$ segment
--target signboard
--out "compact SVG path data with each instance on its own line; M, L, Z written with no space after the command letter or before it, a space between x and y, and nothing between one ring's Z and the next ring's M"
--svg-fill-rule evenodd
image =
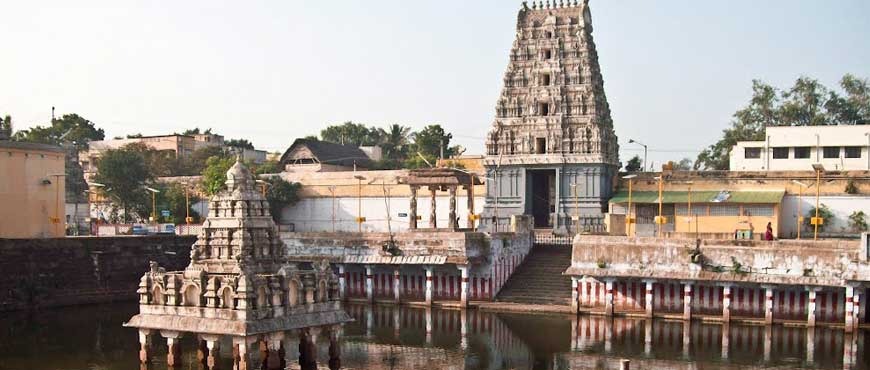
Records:
M169 210L161 210L161 216L165 217L169 217L171 213L170 212Z
M399 212L401 213L398 213L398 217L408 217L408 214L403 212Z

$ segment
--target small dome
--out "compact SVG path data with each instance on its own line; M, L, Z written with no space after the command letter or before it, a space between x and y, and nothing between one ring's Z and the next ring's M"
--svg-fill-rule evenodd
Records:
M227 179L225 183L227 185L227 189L232 190L242 185L243 184L247 184L252 178L250 171L242 162L238 157L236 161L229 169L226 174Z

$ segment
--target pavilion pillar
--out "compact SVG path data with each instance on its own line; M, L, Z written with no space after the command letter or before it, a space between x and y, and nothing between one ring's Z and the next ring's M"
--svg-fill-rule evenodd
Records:
M426 280L425 283L425 301L428 307L432 305L433 291L433 274L434 266L428 265L424 267Z
M411 194L410 200L409 221L409 229L416 230L418 226L417 223L417 197L418 187L414 185L410 186Z
M693 289L692 282L684 282L684 288L683 311L683 320L690 322L692 314L692 303Z
M815 326L816 322L816 301L817 291L820 289L816 287L808 287L808 296L807 319L807 326L811 328Z
M846 333L852 333L854 329L854 324L853 326L854 318L853 314L854 306L855 290L853 286L848 285L845 287L845 291L844 320L845 318L844 328Z
M773 323L773 297L774 293L773 290L773 286L766 286L762 288L764 288L765 292L765 301L764 305L765 311L765 324L769 325Z
M579 296L578 292L579 282L578 283L579 278L575 276L572 276L571 279L572 299L571 297L571 312L575 314L579 313Z
M140 349L139 353L140 363L145 364L150 363L150 354L153 336L151 330L147 329L139 329L139 337Z
M251 361L249 351L250 348L248 339L245 337L233 337L233 348L234 370L253 370L253 367L251 367Z
M648 318L652 318L654 313L654 306L653 299L654 295L653 294L654 280L644 280L645 286L645 316Z
M394 303L398 304L401 303L401 298L400 300L401 292L401 267L395 267L393 274L393 293Z
M339 290L339 297L341 301L344 301L346 297L347 277L346 266L343 264L338 264Z
M613 316L614 312L614 287L613 289L614 279L605 279L605 316Z
M560 230L560 216L562 212L561 201L562 194L561 183L561 168L556 167L555 172L555 212L553 215L553 231Z
M723 311L722 314L723 322L727 324L730 322L731 312L731 284L722 284L723 291L722 300L722 307Z
M167 367L177 367L181 365L182 358L181 354L180 341L182 334L181 332L169 331L161 331L161 336L163 336L167 341L168 350L167 355Z
M475 226L475 221L472 216L475 214L474 205L474 198L473 179L472 184L466 188L467 206L468 211L467 222L467 226L470 230L474 230ZM495 230L496 232L499 230Z
M437 229L437 214L436 193L437 187L433 186L429 186L430 194L430 209L429 224L429 228L433 229Z
M204 363L208 369L216 369L216 360L218 356L219 346L219 341L220 337L216 335L205 335L201 337L205 343L205 347L206 355Z
M340 343L341 331L342 329L340 325L334 325L330 327L329 336L330 345L329 346L329 360L328 365L330 370L339 370L341 367L341 350Z
M366 288L366 298L369 303L373 302L374 298L373 293L374 295L373 288L373 266L369 265L365 265L364 268L365 268Z
M449 213L448 228L454 230L458 229L458 220L456 214L456 186L451 186L448 188L449 196Z
M318 352L317 344L317 340L322 330L321 328L317 327L313 327L308 330L310 339L307 343L308 349L309 361L308 363L309 367L302 369L307 370L307 369L316 370L317 368L317 350Z
M460 294L460 307L464 308L468 307L469 289L469 265L458 265L461 275Z
M286 362L284 357L285 353L283 346L284 334L283 332L269 334L267 343L265 342L267 354L265 360L266 369L271 370L283 370L286 366Z

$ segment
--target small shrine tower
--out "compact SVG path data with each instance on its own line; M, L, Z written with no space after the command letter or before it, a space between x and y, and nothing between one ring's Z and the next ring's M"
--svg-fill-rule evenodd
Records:
M166 338L169 349L167 361L170 366L177 366L180 359L178 338L184 335L197 335L212 364L220 336L232 336L235 369L254 369L252 352L259 352L263 368L283 369L287 362L284 356L287 340L291 337L300 342L300 363L303 369L316 367L316 338L324 329L332 341L330 368L338 366L338 336L341 324L351 320L348 314L342 310L338 295L338 279L326 261L311 264L306 270L296 263L290 263L265 199L255 188L255 181L250 171L238 160L227 172L226 188L210 200L209 214L192 248L190 265L183 271L167 272L152 261L150 270L142 277L138 288L140 311L125 326L138 328L140 332L141 362L148 362L151 337L158 332Z

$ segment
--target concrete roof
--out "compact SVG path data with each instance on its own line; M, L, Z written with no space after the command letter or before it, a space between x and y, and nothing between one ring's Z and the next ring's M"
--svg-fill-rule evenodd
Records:
M64 149L59 146L47 144L28 142L10 141L4 140L0 140L0 148L17 149L22 150L43 151L63 153Z

